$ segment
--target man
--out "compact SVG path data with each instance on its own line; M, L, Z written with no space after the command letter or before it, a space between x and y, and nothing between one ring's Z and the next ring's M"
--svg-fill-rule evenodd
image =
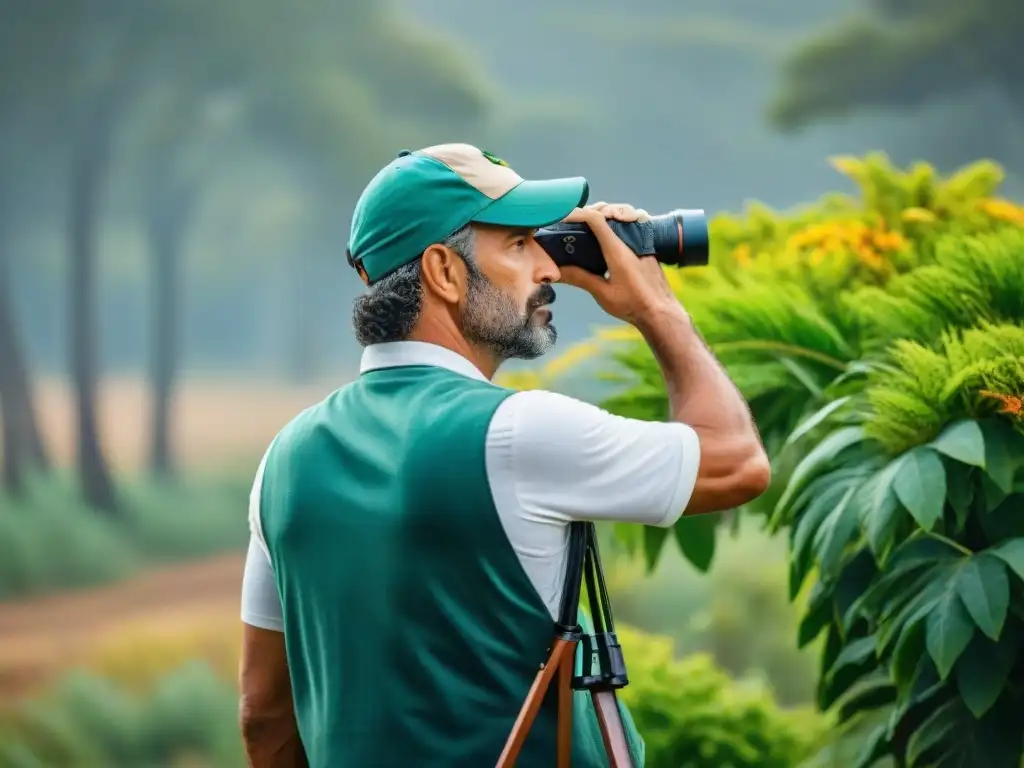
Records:
M696 333L654 258L637 258L613 232L605 219L633 220L646 215L627 206L590 205L584 178L524 181L502 161L469 145L451 144L401 154L370 182L355 208L348 257L370 290L355 303L356 337L365 348L359 378L298 416L280 432L264 456L250 498L252 538L243 589L242 730L252 767L482 766L494 766L552 637L564 577L569 525L575 520L616 521L670 527L680 516L732 508L759 496L769 483L769 465L744 400ZM489 383L499 365L509 358L533 359L549 350L556 339L551 310L557 281L588 290L607 313L636 327L651 346L666 379L672 417L664 424L625 419L565 396L543 391L512 392ZM561 220L584 221L595 231L610 269L607 278L556 265L532 237L534 230ZM519 757L523 767L555 765L556 697L553 689ZM606 765L586 695L578 695L573 765ZM639 765L642 747L624 710Z

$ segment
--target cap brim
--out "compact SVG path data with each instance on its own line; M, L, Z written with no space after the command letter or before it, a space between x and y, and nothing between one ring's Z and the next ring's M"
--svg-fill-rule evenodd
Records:
M503 196L487 206L473 218L473 222L508 227L518 227L534 229L550 225L560 221L570 214L573 210L586 204L589 194L589 185L584 177L561 178L563 179L523 181Z

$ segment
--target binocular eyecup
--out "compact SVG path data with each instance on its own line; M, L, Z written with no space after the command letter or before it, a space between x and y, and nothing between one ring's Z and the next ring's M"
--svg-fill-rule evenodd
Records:
M703 209L679 209L641 222L624 222L608 220L610 227L637 256L655 256L660 263L677 267L706 266L709 259L709 237L707 217ZM577 266L602 276L608 271L607 264L597 240L587 224L581 222L567 223L563 222L539 229L533 234L536 240L559 266Z

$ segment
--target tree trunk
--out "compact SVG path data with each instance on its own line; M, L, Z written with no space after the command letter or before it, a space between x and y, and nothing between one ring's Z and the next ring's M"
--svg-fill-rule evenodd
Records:
M112 92L96 100L79 136L73 159L70 188L70 226L69 313L70 365L77 411L77 461L84 498L89 505L108 512L117 511L117 501L110 470L102 450L97 423L98 363L96 332L96 228L104 179L119 102Z
M158 477L168 477L174 474L175 468L172 449L171 430L174 389L179 362L179 343L178 332L182 298L182 277L181 272L182 250L189 204L187 192L180 190L163 198L155 205L148 218L149 241L153 260L153 289L154 309L152 333L151 384L152 395L150 461L151 472Z
M24 491L25 472L29 467L44 471L49 468L49 461L37 422L32 391L29 381L28 365L18 337L17 321L13 304L9 269L7 264L6 245L0 236L0 416L2 420L3 474L3 486L10 494L19 495Z

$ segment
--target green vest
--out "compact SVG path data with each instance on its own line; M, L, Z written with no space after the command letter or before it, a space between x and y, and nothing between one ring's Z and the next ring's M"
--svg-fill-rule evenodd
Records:
M409 366L370 371L295 418L277 437L266 459L260 499L260 519L281 599L297 723L311 768L434 768L486 768L495 764L553 636L554 623L504 533L492 499L485 467L485 438L492 414L511 391L437 367ZM557 691L553 684L517 763L524 768L556 765ZM573 767L580 768L608 765L589 694L576 693ZM638 768L643 765L643 744L625 707L620 704Z

